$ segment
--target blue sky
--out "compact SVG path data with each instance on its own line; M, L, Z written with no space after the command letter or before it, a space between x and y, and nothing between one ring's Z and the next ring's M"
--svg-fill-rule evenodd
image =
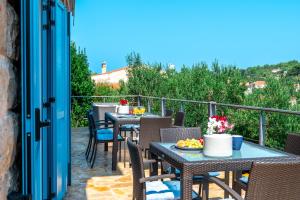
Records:
M160 62L164 64L170 63L175 64L178 70L183 64L190 65L203 61L209 64L216 59L222 64L228 65L232 64L242 68L255 65L275 63L295 59L300 60L300 0L294 0L76 0L75 24L72 28L72 40L82 48L86 48L91 70L95 72L100 72L101 61L106 61L109 71L126 65L125 55L133 51L140 53L145 62Z

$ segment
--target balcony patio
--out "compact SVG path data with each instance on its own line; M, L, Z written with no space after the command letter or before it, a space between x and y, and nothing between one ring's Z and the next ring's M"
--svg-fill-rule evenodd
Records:
M109 151L105 153L103 144L99 144L98 152L95 165L93 169L90 169L85 159L84 155L88 141L88 127L81 128L72 128L72 175L72 185L68 188L68 192L64 200L81 200L85 199L92 200L112 200L116 199L123 200L132 200L132 171L128 164L129 155L127 155L126 169L123 165L123 162L119 162L116 171L111 171L111 147L109 147ZM224 192L214 184L210 184L210 199L222 199ZM220 178L223 178L223 174L221 174ZM193 188L197 191L197 187Z
M106 199L110 200L115 199L132 199L133 188L132 175L132 169L129 165L129 153L126 149L126 167L124 167L123 160L124 153L122 152L122 161L117 162L116 171L112 170L114 161L113 160L112 142L109 145L108 151L104 151L104 144L98 144L97 155L92 169L85 158L85 152L88 144L89 136L89 131L88 127L72 128L71 147L72 145L71 156L72 164L71 169L72 185L68 188L68 192L65 198L67 200L92 199ZM234 112L255 112L259 123L258 130L258 136L256 140L246 139L258 144L255 148L268 150L264 147L266 144L267 114L282 114L289 115L293 117L298 117L300 112L269 108L264 108L249 106L244 106L211 102L195 101L142 96L136 95L131 96L125 96L125 98L130 99L130 105L144 105L149 113L155 113L159 115L165 116L166 108L172 105L174 109L184 111L189 115L188 109L194 109L186 105L196 106L202 114L210 116L215 115L219 112L223 112L222 107L234 110ZM209 199L217 200L224 198L224 190L213 183L209 183ZM75 99L89 98L93 102L117 102L117 99L124 98L121 96L97 96L95 97L72 97ZM203 123L191 125L195 127L201 127L206 126L205 120ZM229 177L230 182L229 185L233 188L232 179L233 175L231 171ZM81 123L87 120L84 115L76 119L81 121ZM225 167L219 166L218 171L227 170L232 171ZM218 177L223 180L225 175L222 171ZM193 189L198 192L198 185L194 184ZM149 176L149 168L146 171L146 177ZM117 123L118 125L113 127L121 127L122 124ZM114 132L119 132L119 129L113 129ZM261 154L254 158L264 157ZM107 103L111 106L117 103ZM242 196L245 196L245 192L242 190ZM254 161L250 159L249 165ZM91 109L89 105L86 109ZM139 118L138 122L142 124ZM120 150L123 151L123 146ZM100 106L95 104L93 106ZM217 112L217 105L219 109Z

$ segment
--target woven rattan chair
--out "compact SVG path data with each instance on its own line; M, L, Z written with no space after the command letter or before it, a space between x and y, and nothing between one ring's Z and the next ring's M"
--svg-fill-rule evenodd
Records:
M145 177L144 165L142 153L142 149L140 146L129 140L128 139L127 143L131 161L132 165L133 183L133 190L132 194L133 196L133 200L149 200L180 199L180 193L181 195L180 189L181 189L180 185L180 181L174 180L176 181L160 181L158 180L169 178L173 178L176 176L173 174L166 174L157 176ZM193 199L200 199L197 194L193 190Z
M113 133L112 128L114 127L108 126L110 125L105 122L100 122L98 123L94 121L93 113L91 112L88 116L89 123L90 123L93 136L92 153L90 158L89 160L90 166L92 169L94 165L97 152L97 147L99 143L104 143L113 142ZM118 141L120 142L124 141L123 137L119 135L118 136ZM120 155L121 153L121 148L119 151Z
M173 113L173 111L168 109L166 109L165 113L165 117L172 117Z
M297 134L292 133L288 134L285 145L285 152L297 155L300 155L300 135L298 134ZM243 176L238 180L233 180L242 188L240 189L247 190L248 185L248 176ZM300 200L300 197L299 198Z
M165 128L170 128L172 125L172 119L169 117L156 117L152 118L148 117L142 117L140 120L140 127L138 141L139 144L145 152L145 157L147 154L147 150L148 152L150 142L160 142L160 129Z
M279 163L279 162L274 163L270 162L257 162L253 163L250 174L249 178L248 187L246 191L245 200L300 200L300 159L291 161ZM244 200L241 196L227 185L217 178L211 176L210 180L217 184L225 190L230 193L233 198L239 200Z
M174 127L182 127L184 126L185 114L184 112L176 112L175 116Z
M160 130L161 142L168 143L175 143L179 140L191 139L193 138L197 139L201 138L201 129L199 128L169 128L167 129L162 129ZM204 176L202 175L197 175L193 177L193 180L194 184L200 184L199 187L199 194L200 194L202 187L201 183L202 184L204 180ZM163 167L163 171L166 173L172 173L172 169L170 165L166 162L162 162ZM212 176L215 177L220 175L220 173L218 172L209 172L208 176ZM180 178L180 171L177 169L175 169L175 173L177 178ZM208 195L208 190L207 193Z

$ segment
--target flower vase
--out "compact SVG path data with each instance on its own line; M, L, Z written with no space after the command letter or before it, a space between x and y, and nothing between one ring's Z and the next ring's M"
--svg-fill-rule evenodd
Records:
M127 105L120 105L118 108L118 113L121 114L129 114L129 106Z
M206 134L208 135L204 135L204 147L203 152L205 156L212 157L228 157L232 156L232 136L229 134Z

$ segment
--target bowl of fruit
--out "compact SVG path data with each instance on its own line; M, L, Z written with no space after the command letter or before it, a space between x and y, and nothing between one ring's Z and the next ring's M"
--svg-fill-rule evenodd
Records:
M132 111L133 114L136 115L143 115L145 112L145 107L139 106L138 107L134 107Z
M183 150L202 150L203 148L203 141L202 137L201 139L193 139L195 138L192 139L180 140L176 142L175 148Z

